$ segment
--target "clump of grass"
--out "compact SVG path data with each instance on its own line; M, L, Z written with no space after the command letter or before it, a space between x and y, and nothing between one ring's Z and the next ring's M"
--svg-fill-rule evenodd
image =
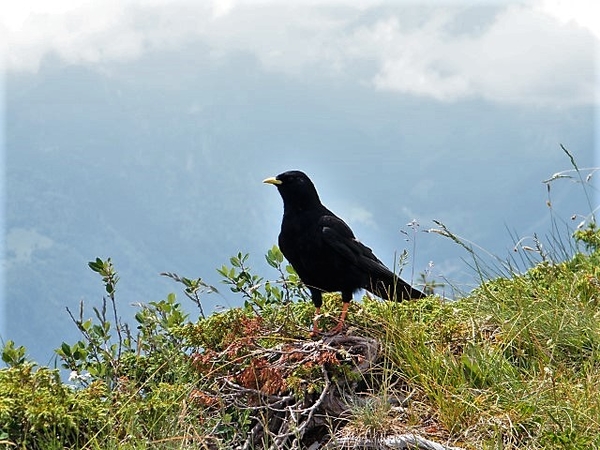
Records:
M348 425L342 430L342 435L348 435L364 439L377 440L389 435L402 432L406 428L402 424L402 419L397 410L392 407L392 404L386 396L372 396L354 402L351 409L351 415Z
M575 448L590 448L600 445L600 366L599 251L596 247L590 254L578 253L571 260L556 264L541 263L522 274L488 281L464 298L449 303L433 296L419 302L397 304L366 301L362 304L365 330L371 332L384 343L384 356L389 362L389 379L401 378L408 388L419 392L413 399L428 408L421 409L420 424L434 424L454 440L474 448L548 448L569 443Z

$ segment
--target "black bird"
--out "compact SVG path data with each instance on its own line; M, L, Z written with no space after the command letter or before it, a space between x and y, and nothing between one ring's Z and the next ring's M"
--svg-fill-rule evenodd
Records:
M263 181L276 186L283 200L284 211L280 234L278 240L280 249L311 293L312 300L316 308L314 323L314 333L319 331L317 321L322 303L322 293L341 291L343 306L339 322L332 332L336 333L342 330L350 301L354 292L360 289L365 289L382 298L400 301L406 299L415 299L425 297L424 293L412 287L392 272L373 254L372 250L357 240L349 226L321 203L316 189L307 175L300 171L288 171Z

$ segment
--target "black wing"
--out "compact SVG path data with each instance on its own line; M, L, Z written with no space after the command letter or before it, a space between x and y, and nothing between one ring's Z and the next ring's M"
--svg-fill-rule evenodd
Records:
M350 263L354 265L366 274L370 274L373 276L382 275L387 276L392 274L389 270L374 254L371 249L357 240L349 226L343 220L332 214L321 217L319 224L321 226L323 241Z
M334 215L322 216L319 223L322 227L322 233L323 241L333 249L349 263L353 265L365 278L362 282L362 287L382 298L400 300L411 298L421 298L426 295L422 292L413 288L387 268L374 254L371 249L357 240L346 223Z

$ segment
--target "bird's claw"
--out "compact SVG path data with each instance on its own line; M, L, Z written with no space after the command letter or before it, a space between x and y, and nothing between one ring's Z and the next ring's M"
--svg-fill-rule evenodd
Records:
M326 333L326 335L331 336L336 335L342 332L344 328L344 322L340 322L333 328Z

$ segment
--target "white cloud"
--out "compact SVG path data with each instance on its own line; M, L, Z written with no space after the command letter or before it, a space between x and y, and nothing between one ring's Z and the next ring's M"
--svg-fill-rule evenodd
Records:
M30 262L33 254L38 251L48 249L52 247L54 243L51 239L39 233L33 229L13 228L8 231L6 236L7 264L26 263Z
M432 13L429 19L419 28L406 28L395 18L382 20L372 26L359 30L353 37L355 47L366 43L373 50L364 52L363 58L375 54L379 64L379 69L371 82L378 89L432 97L439 100L453 100L461 98L480 97L503 103L573 104L594 102L594 55L593 46L597 44L591 34L584 30L558 23L555 18L543 13L537 8L511 5L498 14L491 25L475 34L453 34L447 30L461 11L449 9Z
M32 9L26 12L15 6L4 19L4 26L8 33L6 63L9 69L36 71L42 59L48 53L53 53L70 63L93 63L135 58L141 54L143 36L132 27L125 17L125 9L116 1L105 1L100 8L96 3L64 2L51 3L52 7L34 2L29 3Z
M441 34L440 29L443 22L440 15L436 15L428 22L418 29L403 30L397 17L381 20L371 28L360 29L352 36L353 48L359 48L367 44L370 48L366 48L365 54L356 56L366 58L373 54L377 56L380 68L372 80L373 85L378 89L396 91L432 97L439 100L451 100L466 94L468 90L467 80L458 73L443 73L445 68L435 69L435 63L442 62L439 51L445 47L444 38Z
M366 226L370 228L376 228L377 226L372 213L365 208L361 206L354 206L350 208L347 214L346 219L349 223L354 224L358 224Z
M598 39L600 39L600 3L596 0L543 0L539 6L540 11L556 19L564 25L572 23L589 31Z
M444 101L475 97L503 103L549 104L554 105L592 103L595 95L594 48L600 35L596 0L576 0L572 1L542 0L537 3L494 4L496 15L478 24L477 32L464 32L461 14L470 7L449 2L430 2L415 15L415 4L383 2L384 7L378 8L377 2L365 1L358 4L342 1L295 3L272 1L261 2L225 0L199 3L188 0L119 1L109 0L82 3L74 1L56 2L13 2L2 15L4 32L7 36L6 63L10 70L36 70L45 54L52 53L71 63L108 65L115 61L133 60L152 50L175 50L197 38L208 45L212 56L224 57L242 51L255 55L266 70L283 72L298 77L349 77L380 90L428 97Z
M234 6L233 0L215 0L213 3L213 12L212 17L217 18L225 16L231 12Z
M516 6L507 9L479 40L464 43L456 50L464 49L466 57L457 62L458 69L469 76L476 92L489 99L501 102L553 104L558 103L594 103L594 49L595 41L592 35L582 30L561 26L552 17L542 14L535 9Z

